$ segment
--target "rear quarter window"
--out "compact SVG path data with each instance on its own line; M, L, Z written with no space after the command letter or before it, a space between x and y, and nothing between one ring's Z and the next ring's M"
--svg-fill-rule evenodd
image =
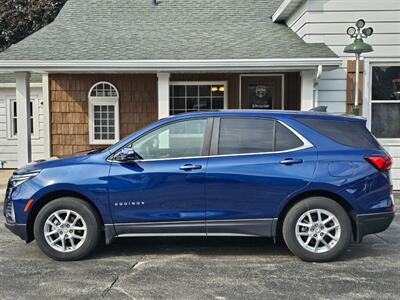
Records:
M275 151L283 151L297 148L303 146L303 142L290 130L285 126L278 122L276 122L275 143L276 143L275 147Z
M297 121L311 128L321 134L333 140L338 143L348 146L357 148L380 149L382 148L375 138L365 126L365 122L361 121L332 120L328 119L298 118L296 117L296 121Z

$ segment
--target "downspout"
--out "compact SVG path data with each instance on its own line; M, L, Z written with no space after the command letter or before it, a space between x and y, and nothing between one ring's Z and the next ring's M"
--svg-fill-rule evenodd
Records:
M314 83L313 98L313 106L314 108L318 106L318 96L319 92L318 88L319 80L321 76L322 72L322 65L319 65L317 69L316 75L314 79Z

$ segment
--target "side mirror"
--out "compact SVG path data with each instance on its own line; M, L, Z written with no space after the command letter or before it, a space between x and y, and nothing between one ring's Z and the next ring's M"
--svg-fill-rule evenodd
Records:
M114 159L118 161L125 162L134 162L134 161L143 159L140 155L131 148L123 148L121 151L114 156Z

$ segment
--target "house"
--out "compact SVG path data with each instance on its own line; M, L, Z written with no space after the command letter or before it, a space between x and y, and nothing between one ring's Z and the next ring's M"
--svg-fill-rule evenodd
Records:
M17 122L16 83L16 77L12 74L0 74L0 161L0 167L9 168L14 168L19 167L17 155ZM44 127L49 125L44 120L44 110L42 98L42 76L39 74L32 74L30 82L30 113L32 148L32 159L37 160L46 157L45 144Z
M352 42L345 30L358 19L363 17L374 30L374 35L367 40L376 50L365 55L360 78L364 83L360 96L362 115L368 119L368 126L394 157L393 178L395 188L400 189L400 5L397 0L365 1L361 0L156 0L115 0L69 0L52 23L0 54L0 72L14 73L16 77L18 116L18 157L20 165L30 161L30 123L26 121L29 114L29 78L31 73L41 73L43 78L43 99L45 130L44 146L47 150L45 157L66 155L112 143L149 123L172 114L190 111L230 108L244 109L248 108L308 110L316 106L326 106L329 112L344 113L352 111L355 73L353 57L343 52L344 46Z

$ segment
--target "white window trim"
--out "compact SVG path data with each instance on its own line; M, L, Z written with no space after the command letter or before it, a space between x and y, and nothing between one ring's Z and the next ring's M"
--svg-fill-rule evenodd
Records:
M36 95L35 95L31 97L31 102L33 102L32 108L33 110L32 114L33 118L33 132L34 132L31 136L32 139L40 139L40 127L39 104L40 100L38 96ZM12 140L17 140L17 135L13 135L12 131L13 127L12 122L12 103L17 101L15 96L8 95L7 97L6 95L7 103L7 112L6 110L7 118L7 139ZM18 119L17 117L17 121L18 123Z
M227 109L228 107L228 81L170 81L169 85L171 86L180 85L205 85L224 85L224 109ZM199 112L206 111L204 110L200 110Z
M285 74L283 73L270 73L266 74L240 74L239 77L239 109L242 109L242 78L245 77L281 77L281 97L282 95L281 103L282 109L280 110L285 110Z
M100 81L95 83L90 89L88 95L88 103L89 125L88 123L89 129L89 145L106 145L113 144L119 141L120 138L119 135L119 92L118 90L112 83L104 81ZM94 111L93 107L96 105L113 105L115 114L114 117L115 122L114 126L115 130L115 139L110 139L94 140ZM116 90L117 96L101 97L91 96L92 90L99 84L108 84L112 86Z
M363 116L367 117L367 126L369 130L371 130L372 124L372 103L400 103L392 100L372 100L372 68L382 66L400 66L400 60L397 56L397 58L372 59L365 59L364 65L364 71L366 75L364 79L365 79L364 92L363 100L366 105L364 105ZM398 138L380 138L378 139L380 143L386 146L400 146L400 137Z

